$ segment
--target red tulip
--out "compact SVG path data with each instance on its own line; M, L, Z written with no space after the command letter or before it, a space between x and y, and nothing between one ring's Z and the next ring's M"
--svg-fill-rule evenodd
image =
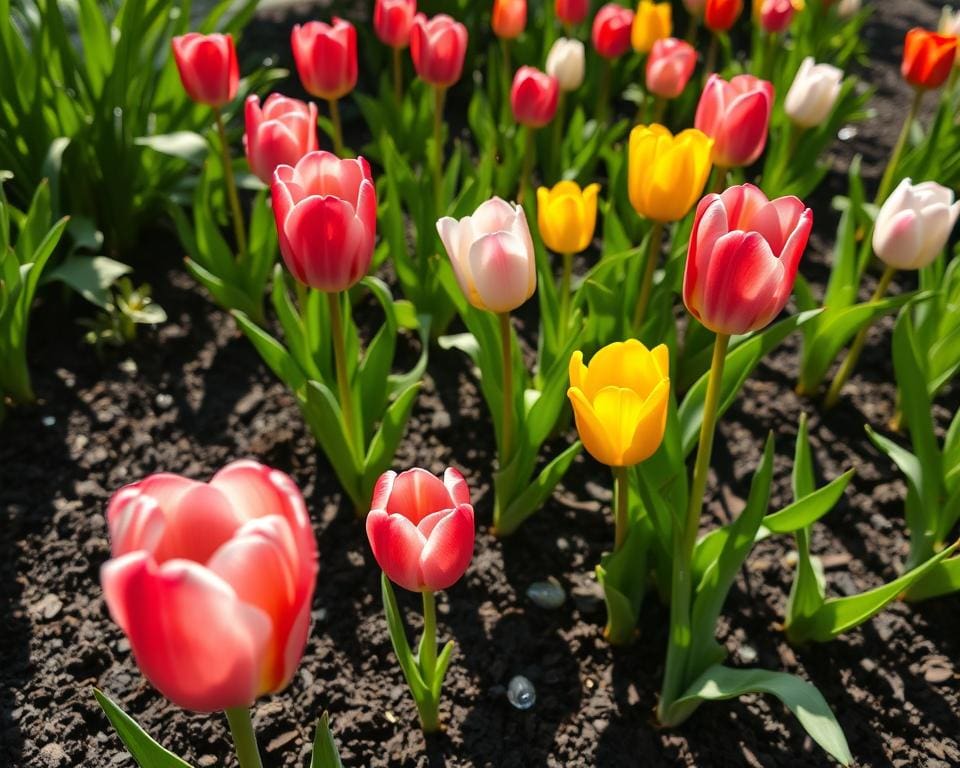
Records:
M614 3L608 3L599 10L594 19L592 31L592 40L594 47L600 56L609 59L616 59L631 49L631 34L634 15L632 11Z
M228 104L236 96L239 80L239 69L232 35L190 33L172 38L172 49L183 87L193 101L218 108Z
M248 96L245 105L245 118L246 130L243 138L246 156L252 172L266 184L272 184L274 170L280 165L295 165L305 154L318 149L316 129L317 121L317 108L315 104L303 102L274 93L267 97L262 107L256 95Z
M684 90L696 66L697 56L695 49L688 43L671 37L655 41L646 63L646 82L647 90L659 97L669 99L677 98Z
M812 226L812 212L796 197L784 197L771 201L756 186L746 184L729 188L721 194L709 194L699 202L689 244L683 287L684 302L692 315L711 331L724 334L742 334L764 328L781 312L792 292L800 259L806 246Z
M303 498L289 476L249 460L228 464L207 484L170 474L157 474L116 491L107 509L113 557L102 566L101 575L104 596L111 615L127 636L136 659L145 676L168 699L187 710L210 711L249 706L258 696L283 689L291 679L305 647L317 570L317 546Z
M379 40L391 48L402 49L408 47L412 27L417 8L417 0L376 0L373 19L374 29Z
M769 33L781 33L789 27L796 10L792 0L763 0L760 10L760 22L764 30Z
M527 0L494 0L492 15L492 27L495 35L502 39L514 39L520 36L525 29L527 18Z
M375 559L390 580L410 591L436 591L450 587L463 575L472 557L475 537L474 514L467 485L461 474L453 468L446 469L442 481L425 469L415 468L399 474L388 470L377 482L366 523L367 534Z
M562 24L570 26L577 25L581 23L585 20L588 13L590 4L589 0L555 0L555 13L557 18Z
M903 77L913 86L924 89L934 89L942 86L949 76L957 56L957 37L953 35L942 35L919 28L913 28L906 34L901 70Z
M376 194L369 166L364 158L341 160L331 153L319 151L307 154L293 167L283 164L274 171L272 197L281 253L288 268L297 280L326 293L347 290L365 275L370 265L376 236Z
M729 30L743 11L743 0L706 0L704 12L704 22L708 29L714 32L725 32Z
M461 77L468 40L466 27L449 16L442 13L428 20L423 14L416 14L411 34L411 54L418 76L425 81L436 86L448 87L456 83Z
M315 97L330 100L336 100L351 92L356 85L358 73L356 30L350 22L334 17L332 25L317 21L293 26L291 42L296 68L305 90Z
M714 139L713 163L720 168L742 167L752 164L761 154L765 146L773 101L773 87L770 82L748 75L737 75L728 82L716 74L711 74L699 101L695 117L695 127Z
M533 67L522 66L517 71L513 81L510 98L514 118L521 125L533 128L541 128L553 119L558 105L559 87L557 78L546 74Z

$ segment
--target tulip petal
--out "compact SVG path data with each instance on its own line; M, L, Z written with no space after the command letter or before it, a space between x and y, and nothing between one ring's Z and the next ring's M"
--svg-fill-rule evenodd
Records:
M775 256L780 256L789 237L796 228L800 218L805 209L805 204L793 195L776 199L761 207L750 219L749 228L758 232L764 237Z
M582 387L585 395L596 405L596 398L599 392L608 387L624 387L634 391L642 398L646 398L659 383L662 377L657 362L645 345L635 339L631 339L627 341L610 344L600 349L591 360L587 370L586 379Z
M323 197L311 196L294 206L284 224L284 233L289 242L293 258L286 261L288 268L303 282L323 292L335 292L343 290L352 284L360 267L360 257L367 242L367 235L352 206L344 200L337 197Z
M424 587L432 591L449 588L463 575L473 555L475 536L474 511L470 505L462 504L441 518L432 529L420 557L420 566L423 576Z
M532 259L530 253L514 235L502 232L481 236L469 249L469 262L477 293L484 308L497 313L512 311L521 305L532 295L531 280Z
M702 199L698 206L690 239L684 277L683 298L687 309L700 321L703 311L705 279L717 241L729 231L727 212L721 195L709 194Z
M444 473L443 482L452 500L455 505L469 504L471 503L469 486L461 473L456 469L452 467L448 467Z
M420 565L420 558L425 542L415 525L403 515L391 514L375 508L367 516L366 527L369 540L376 560L381 568L393 582L410 591L420 591L423 587L423 580Z
M600 420L591 403L579 387L570 387L567 393L573 408L577 430L584 447L597 461L608 466L616 466L621 457L614 443L605 426Z
M658 449L662 441L665 430L669 401L670 384L668 379L662 379L643 403L638 414L635 431L629 439L628 446L624 454L624 465L631 466L650 458Z
M161 564L172 559L184 559L204 564L221 545L231 538L244 521L233 508L228 498L215 487L202 483L197 483L180 497L175 505L164 507L166 522L163 534L154 551L155 560Z
M570 386L582 389L585 385L588 372L588 368L583 362L583 354L579 349L573 352L568 368Z
M644 403L644 399L633 390L622 387L608 386L598 392L593 400L593 407L599 421L603 425L611 443L615 459L610 466L628 466L630 455L633 451L632 441L637 432Z
M446 485L435 475L421 468L414 468L401 473L395 478L391 492L387 500L386 513L393 515L400 515L407 518L415 525L431 513L452 508L452 499Z

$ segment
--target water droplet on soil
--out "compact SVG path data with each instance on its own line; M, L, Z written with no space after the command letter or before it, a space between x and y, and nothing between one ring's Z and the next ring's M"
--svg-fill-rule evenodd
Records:
M536 605L541 608L552 610L559 608L565 601L566 595L562 587L556 579L551 578L547 580L535 582L529 586L526 592L527 597Z
M52 427L56 424L56 419L53 415L49 415L42 418L42 425L49 428Z
M536 692L534 687L530 680L523 676L519 675L512 678L508 684L507 697L512 706L519 710L525 711L533 707L536 701Z

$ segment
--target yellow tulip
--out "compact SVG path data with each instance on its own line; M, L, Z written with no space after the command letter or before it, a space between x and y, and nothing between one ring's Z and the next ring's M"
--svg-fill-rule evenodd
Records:
M629 144L628 187L630 202L639 214L651 220L666 223L680 220L686 215L701 196L711 169L711 155L713 140L697 129L687 129L673 136L668 129L658 124L638 126L631 132Z
M670 388L668 350L664 344L651 350L635 339L608 345L597 352L588 366L584 365L582 352L576 351L572 356L569 367L570 386L568 396L572 404L579 436L588 452L601 463L614 467L632 466L645 460L657 451L665 431Z
M593 240L596 224L598 192L600 188L598 184L592 184L583 189L575 182L563 180L550 189L542 187L537 190L538 210L538 224L541 236L546 246L552 251L562 254L574 254L585 250Z
M648 54L657 40L670 37L672 32L672 11L670 2L655 3L650 0L641 0L635 14L631 32L631 43L634 50L639 53Z

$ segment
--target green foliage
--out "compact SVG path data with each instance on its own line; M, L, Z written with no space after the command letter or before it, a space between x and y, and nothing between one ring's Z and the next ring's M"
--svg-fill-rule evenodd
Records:
M158 744L127 714L114 702L101 691L94 689L94 696L129 752L141 768L191 768L190 765Z

